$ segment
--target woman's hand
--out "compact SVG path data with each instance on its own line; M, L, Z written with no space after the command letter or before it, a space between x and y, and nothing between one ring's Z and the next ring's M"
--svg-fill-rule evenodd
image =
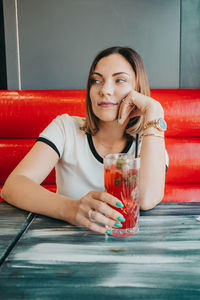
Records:
M122 99L119 111L118 118L119 123L122 125L127 118L129 119L134 117L143 115L145 116L145 120L151 120L155 118L159 118L163 117L164 114L163 109L160 103L152 98L144 95L132 89L126 97Z
M77 207L75 217L74 225L84 226L92 230L102 234L106 233L107 229L105 227L95 223L96 222L100 223L103 225L107 225L110 227L114 227L118 228L122 227L121 221L122 222L126 221L125 220L122 214L121 214L109 205L116 207L124 207L120 200L110 194L106 192L95 191L91 191L80 199L78 202L76 199ZM111 232L107 232L109 235Z

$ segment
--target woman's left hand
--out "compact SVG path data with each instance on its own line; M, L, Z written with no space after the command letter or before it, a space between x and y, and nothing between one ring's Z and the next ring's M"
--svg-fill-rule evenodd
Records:
M160 103L152 98L148 96L142 94L134 90L131 90L127 96L121 101L118 117L119 124L121 124L122 125L127 118L129 119L138 116L145 115L145 119L147 120L151 120L155 114L155 117L163 117L163 109Z

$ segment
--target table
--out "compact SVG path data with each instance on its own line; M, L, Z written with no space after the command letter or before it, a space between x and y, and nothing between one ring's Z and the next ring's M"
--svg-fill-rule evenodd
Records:
M11 250L12 249L26 227L29 223L32 217L32 215L25 211L21 210L16 210L16 208L6 204L2 202L0 202L0 264L3 262Z
M162 203L150 211L141 212L140 221L140 230L137 235L125 238L106 237L90 231L85 228L76 227L62 221L34 214L28 215L25 221L21 226L22 233L7 256L2 263L0 271L0 299L96 299L200 299L200 203ZM6 215L8 222L17 215L25 213L16 208L8 209L9 205L1 202L0 207Z

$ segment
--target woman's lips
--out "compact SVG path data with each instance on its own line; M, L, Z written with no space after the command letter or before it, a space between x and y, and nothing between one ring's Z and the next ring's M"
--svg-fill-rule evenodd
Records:
M100 102L98 105L102 107L106 107L104 108L108 107L112 107L118 105L118 103L108 102Z

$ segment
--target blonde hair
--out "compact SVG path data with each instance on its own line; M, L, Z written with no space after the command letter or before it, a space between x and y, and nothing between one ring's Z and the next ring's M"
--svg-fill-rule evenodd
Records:
M131 65L135 73L135 77L136 85L135 90L147 96L150 96L150 90L147 76L144 65L142 59L138 53L134 50L130 48L126 47L112 47L104 50L99 53L95 58L92 64L90 69L88 78L86 92L87 90L86 97L86 117L85 122L81 129L87 133L93 135L97 133L99 129L98 124L98 119L93 112L92 107L90 96L90 89L92 85L92 81L91 78L98 62L104 57L111 55L116 53L122 55ZM142 130L144 120L143 116L138 116L131 119L130 120L125 130L125 135L130 136L134 136L138 132Z

